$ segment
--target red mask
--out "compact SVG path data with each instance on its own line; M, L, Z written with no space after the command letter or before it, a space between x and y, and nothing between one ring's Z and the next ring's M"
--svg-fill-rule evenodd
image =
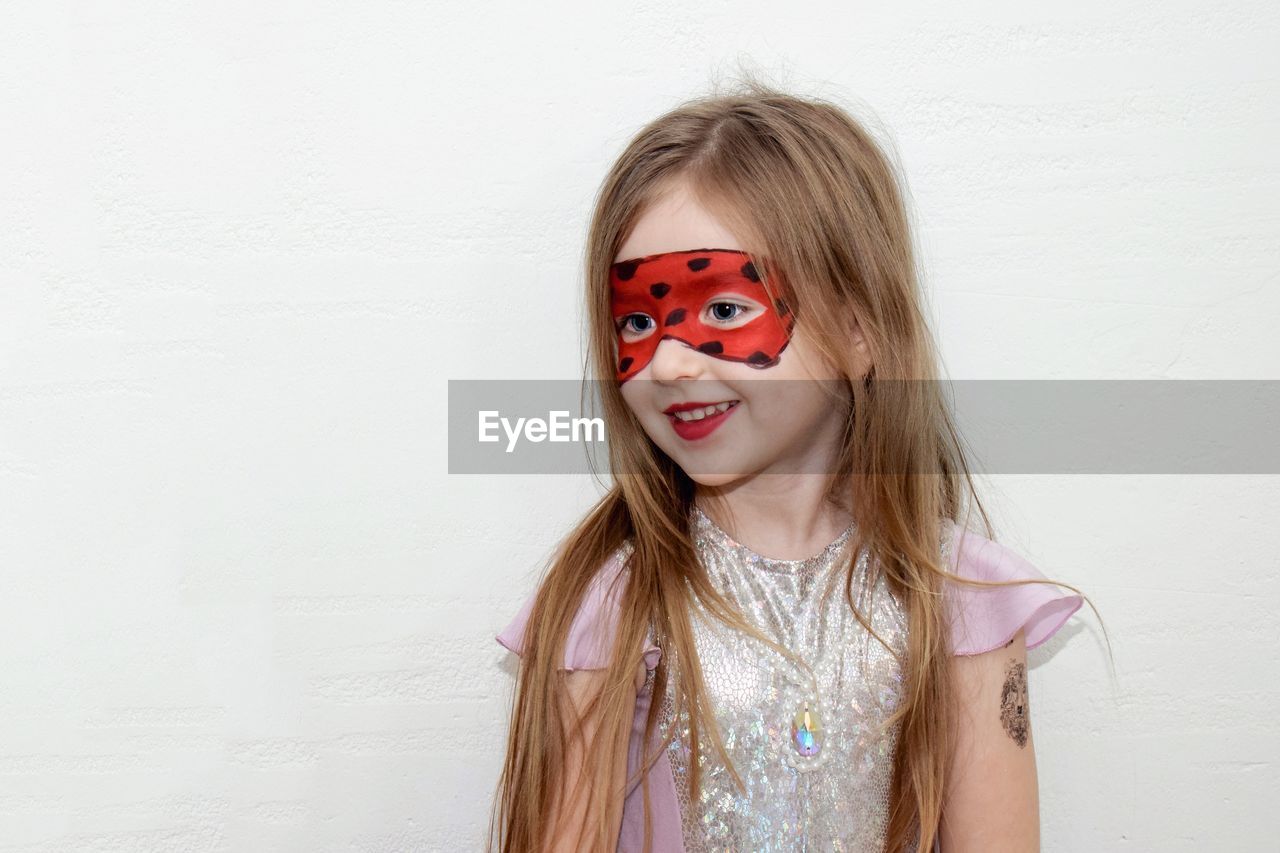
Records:
M624 382L647 366L662 339L676 339L707 355L760 368L773 367L788 342L794 322L794 314L781 298L771 301L748 254L741 250L698 249L654 254L614 263L610 271L612 314L618 333L617 381ZM731 300L734 295L751 299L763 307L752 319L733 328L725 328L703 313L709 305ZM647 325L631 324L628 318L638 314L647 316Z

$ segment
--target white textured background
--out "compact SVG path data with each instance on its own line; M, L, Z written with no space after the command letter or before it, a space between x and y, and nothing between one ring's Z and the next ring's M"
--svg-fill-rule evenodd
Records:
M65 3L46 0L0 6L0 852L477 850L502 747L512 664L492 639L526 594L545 554L596 494L588 478L447 477L443 429L447 378L576 377L581 369L577 266L591 197L610 160L640 124L746 61L795 89L836 97L891 134L909 178L932 305L952 378L1277 378L1280 14L1272 2L881 3L809 2L508 4L416 2ZM1116 645L1114 678L1089 608L1032 658L1045 851L1276 850L1278 591L1277 477L995 477L988 492L1003 542L1095 597Z

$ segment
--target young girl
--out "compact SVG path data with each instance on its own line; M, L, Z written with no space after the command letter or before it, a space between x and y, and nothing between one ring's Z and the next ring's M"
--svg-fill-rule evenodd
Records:
M1027 693L1026 650L1045 642L1081 606L1081 596L1061 593L1028 562L993 540L938 384L935 352L923 317L905 209L892 166L866 130L839 107L750 83L743 92L692 101L650 123L632 141L604 181L590 229L586 272L591 364L599 379L615 485L558 548L545 578L497 640L522 657L493 827L502 851L1022 851L1038 850L1038 793ZM960 521L972 503L983 517L985 537Z

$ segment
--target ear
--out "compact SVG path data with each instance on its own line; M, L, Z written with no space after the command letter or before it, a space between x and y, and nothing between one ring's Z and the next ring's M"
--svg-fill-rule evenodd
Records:
M870 371L874 363L874 359L870 344L865 335L861 325L854 314L850 312L847 326L849 339L852 343L859 376L865 378Z

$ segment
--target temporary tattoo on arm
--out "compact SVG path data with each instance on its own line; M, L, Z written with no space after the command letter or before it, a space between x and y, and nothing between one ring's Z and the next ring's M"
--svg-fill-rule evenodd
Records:
M1001 722L1005 730L1012 740L1021 748L1027 745L1029 726L1028 694L1025 664L1011 658L1007 667L1001 698Z

